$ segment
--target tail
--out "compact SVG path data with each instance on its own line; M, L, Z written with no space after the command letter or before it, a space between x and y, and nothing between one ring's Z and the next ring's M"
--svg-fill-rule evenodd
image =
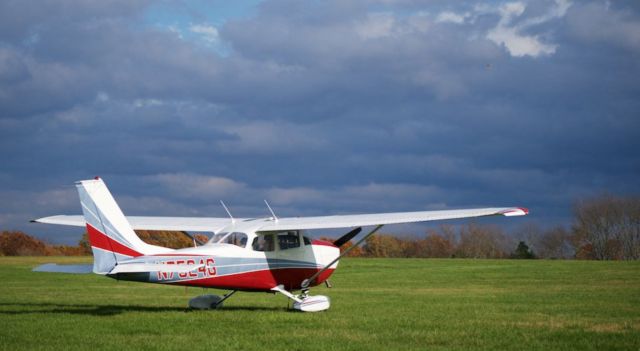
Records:
M81 205L86 224L87 231L94 258L93 272L97 274L107 274L121 261L134 257L156 253L167 249L144 243L135 233L105 184L100 177L95 179L76 182L76 186L78 191Z

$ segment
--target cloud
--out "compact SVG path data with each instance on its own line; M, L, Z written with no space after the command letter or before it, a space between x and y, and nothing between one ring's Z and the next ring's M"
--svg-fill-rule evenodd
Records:
M459 14L449 11L445 11L440 13L439 13L435 21L439 23L446 23L463 24L465 21L470 15L469 13Z
M215 43L219 40L219 36L217 28L213 26L204 24L200 24L196 25L190 25L189 30L202 36L204 40L211 43Z
M245 185L224 177L209 176L180 173L174 174L160 174L146 177L151 181L154 181L163 187L171 191L171 195L175 197L204 199L217 198L222 198L230 194L244 191Z
M392 31L394 26L395 18L391 13L372 13L367 15L366 19L360 22L355 29L359 36L364 39L373 39L387 37L392 35Z
M121 2L71 4L45 1L36 7L20 2L0 3L0 155L3 161L0 186L3 227L32 229L25 222L33 216L79 212L72 181L102 175L126 211L134 214L226 216L217 201L223 198L238 216L267 215L262 199L268 198L280 216L451 208L490 205L529 205L540 221L553 224L570 222L572 201L579 196L605 190L614 193L640 193L637 178L640 164L633 151L639 148L637 39L638 7L623 3L543 1L491 2L336 1L310 2L267 0L248 13L219 20L208 13L209 7L171 17L182 4L168 2L162 16L148 17L153 4ZM217 40L226 50L208 47L207 40ZM167 28L176 23L180 36Z
M322 148L325 142L320 138L313 135L315 129L311 126L282 123L277 124L262 122L251 122L238 125L229 125L222 127L224 131L234 137L225 140L221 140L217 143L221 151L236 154L234 153L275 154L273 153L281 154L298 153L313 149Z
M498 10L501 17L497 26L489 31L486 37L490 40L499 45L504 45L511 55L517 57L529 56L534 57L550 55L556 53L557 45L553 44L544 43L538 35L527 35L522 33L533 26L539 25L554 19L564 17L571 4L565 0L556 0L555 5L550 8L547 12L539 16L528 18L518 23L515 23L525 12L527 5L522 2L512 2L501 5Z
M635 53L640 52L640 19L637 12L632 11L629 9L613 7L607 2L592 2L576 4L574 11L568 16L568 21L572 34L578 39L585 43L592 44L612 44L621 49ZM598 30L593 30L593 28L598 28Z

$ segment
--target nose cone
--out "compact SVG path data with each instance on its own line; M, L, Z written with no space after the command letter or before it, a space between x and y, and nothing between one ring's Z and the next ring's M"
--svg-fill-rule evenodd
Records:
M313 259L317 266L316 272L318 272L326 267L330 265L327 269L322 271L318 277L311 282L311 287L322 283L329 278L338 265L338 261L336 260L340 254L340 250L337 246L330 242L321 240L313 240L312 245Z
M312 242L314 255L317 263L323 265L323 266L327 265L337 258L340 254L340 250L337 246L330 242L322 240L313 240ZM334 269L337 267L337 262L330 267Z

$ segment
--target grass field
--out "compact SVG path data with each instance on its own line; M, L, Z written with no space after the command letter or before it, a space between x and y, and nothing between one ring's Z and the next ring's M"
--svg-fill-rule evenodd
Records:
M488 350L566 349L579 350L640 349L640 262L547 261L422 259L345 259L332 278L333 290L322 287L312 289L312 294L326 294L332 298L330 311L315 314L286 311L287 301L284 296L259 293L238 293L226 302L224 309L211 311L188 311L184 308L189 298L203 293L203 289L120 282L93 275L73 275L30 272L31 268L40 263L51 262L65 263L90 262L90 258L20 258L0 257L0 348L10 350L41 349L105 349L272 350L406 350L410 349L449 350L483 349ZM211 289L207 293L222 293Z

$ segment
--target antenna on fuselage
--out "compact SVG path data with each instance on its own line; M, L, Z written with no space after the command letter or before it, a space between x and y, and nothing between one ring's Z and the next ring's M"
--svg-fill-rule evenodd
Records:
M231 213L225 204L221 199L220 202L223 207L229 216L231 220L232 223L235 223L235 220Z
M269 204L265 198L264 201L269 210L272 215L274 221L276 222L278 221L278 217L277 217Z

